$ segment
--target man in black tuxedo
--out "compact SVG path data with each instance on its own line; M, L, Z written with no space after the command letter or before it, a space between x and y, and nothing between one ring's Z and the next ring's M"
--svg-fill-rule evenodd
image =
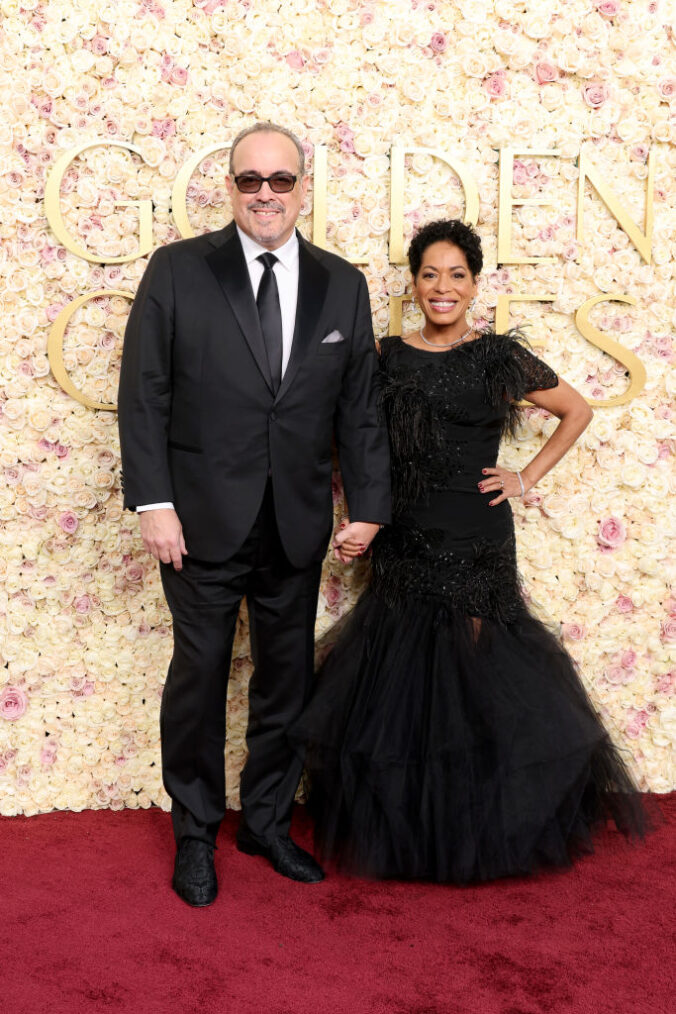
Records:
M158 249L149 262L131 312L125 337L119 393L119 413L125 506L139 511L144 546L161 561L162 584L173 617L174 649L162 700L161 717L163 779L170 797L177 850L173 887L189 905L210 905L217 893L212 851L225 809L224 746L227 683L237 614L243 596L248 602L254 670L249 689L248 757L241 781L242 819L236 840L240 851L266 856L279 873L307 883L323 879L317 862L289 838L290 813L303 765L288 744L287 731L306 703L313 676L313 638L321 565L331 535L332 440L335 436L351 521L335 538L336 553L344 561L367 546L390 512L387 434L377 420L374 387L375 353L367 288L362 274L347 262L304 241L294 228L307 187L302 146L291 132L271 124L257 124L234 139L227 184L235 220L223 230Z

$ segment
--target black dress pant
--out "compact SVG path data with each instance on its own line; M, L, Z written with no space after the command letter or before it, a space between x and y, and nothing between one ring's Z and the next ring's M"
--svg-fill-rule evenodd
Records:
M179 573L170 565L161 564L163 587L173 619L174 651L163 693L160 718L164 785L172 800L172 816L176 841L189 836L213 844L225 811L225 783L224 756L227 689L236 621L242 597L247 599L254 670L249 687L248 755L240 786L243 819L251 833L264 842L288 832L292 805L302 770L302 761L287 742L287 731L307 702L313 678L314 631L321 567L319 562L299 571L286 559L277 528L270 482L262 506L251 533L238 553L225 563L204 562L185 556Z

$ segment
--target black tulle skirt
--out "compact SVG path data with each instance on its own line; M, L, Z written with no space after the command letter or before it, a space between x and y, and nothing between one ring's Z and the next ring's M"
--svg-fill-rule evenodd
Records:
M569 655L545 626L523 607L509 623L485 618L475 622L443 601L420 598L393 607L369 588L360 599L320 671L314 697L292 732L293 742L305 755L318 855L348 871L376 877L423 878L461 883L529 873L542 865L569 865L577 852L590 850L593 826L610 817L626 834L643 834L645 820L641 798L620 755L594 711Z

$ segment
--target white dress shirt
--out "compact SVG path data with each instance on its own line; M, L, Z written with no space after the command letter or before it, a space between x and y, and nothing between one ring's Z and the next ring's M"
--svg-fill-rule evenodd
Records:
M299 248L298 239L295 229L289 239L280 247L270 252L236 226L241 243L255 300L265 266L256 258L263 253L273 252L278 261L273 267L278 288L282 323L282 378L289 360L295 325L298 290L299 270ZM140 512L156 509L173 509L173 502L163 502L137 506L135 511Z

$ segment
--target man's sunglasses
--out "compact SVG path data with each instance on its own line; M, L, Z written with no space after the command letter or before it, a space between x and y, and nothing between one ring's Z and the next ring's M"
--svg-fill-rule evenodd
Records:
M271 190L275 193L288 193L292 191L297 181L297 176L284 172L277 172L268 177L263 177L255 173L245 173L234 176L234 182L239 191L246 194L254 194L259 192L263 183L267 182Z

